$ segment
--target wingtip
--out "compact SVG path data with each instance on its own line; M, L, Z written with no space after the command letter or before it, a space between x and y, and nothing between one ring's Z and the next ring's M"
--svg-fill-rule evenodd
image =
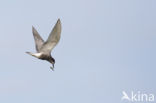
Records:
M57 23L60 23L61 22L60 18L58 18Z
M38 33L34 26L32 26L32 30L33 34L37 32Z
M32 30L35 29L33 25L32 26Z
M56 28L61 28L61 21L59 17L55 25L56 26L58 27Z

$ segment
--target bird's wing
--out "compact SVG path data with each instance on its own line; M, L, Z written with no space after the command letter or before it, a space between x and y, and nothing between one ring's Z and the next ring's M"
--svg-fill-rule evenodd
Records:
M44 43L44 41L39 34L36 29L32 26L32 30L35 42L36 46L36 51L39 52L40 52L40 50L42 46Z
M42 52L50 53L52 49L56 46L60 39L61 31L61 22L59 18L58 20L50 34L47 40L43 45L41 49Z

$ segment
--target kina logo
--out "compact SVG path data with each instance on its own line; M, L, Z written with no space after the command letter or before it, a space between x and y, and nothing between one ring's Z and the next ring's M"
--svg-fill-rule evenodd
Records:
M139 91L136 92L132 91L129 93L124 92L126 91L122 91L122 95L121 100L124 101L125 100L133 102L154 102L154 96L155 98L154 94L150 93L146 94L148 93L143 93Z

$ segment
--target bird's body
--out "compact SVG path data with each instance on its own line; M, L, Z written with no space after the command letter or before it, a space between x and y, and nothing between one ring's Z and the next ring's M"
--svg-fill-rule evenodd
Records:
M50 62L53 66L53 68L51 67L52 70L54 68L55 60L51 55L51 53L52 49L56 46L60 39L61 31L61 23L59 18L58 20L50 34L47 40L47 41L44 42L44 41L41 37L37 31L33 26L32 29L32 30L36 46L36 49L37 53L25 52L39 59L46 60Z

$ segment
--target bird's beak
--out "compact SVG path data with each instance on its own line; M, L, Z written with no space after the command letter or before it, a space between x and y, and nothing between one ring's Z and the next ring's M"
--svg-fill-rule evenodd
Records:
M53 63L51 68L50 66L50 68L54 71L54 65Z

